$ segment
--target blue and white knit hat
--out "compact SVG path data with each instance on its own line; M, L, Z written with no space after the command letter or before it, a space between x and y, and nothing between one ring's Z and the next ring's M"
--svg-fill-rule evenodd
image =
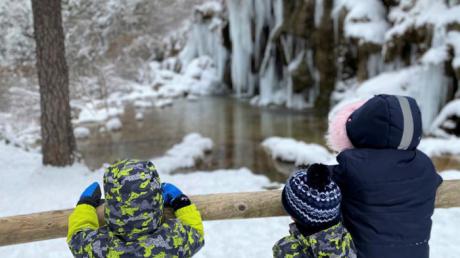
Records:
M320 228L324 225L332 226L340 221L340 212L341 194L340 189L335 182L332 181L328 167L321 164L314 164L308 167L302 167L293 174L288 180L283 190L282 199L283 206L287 212L296 222L308 227Z

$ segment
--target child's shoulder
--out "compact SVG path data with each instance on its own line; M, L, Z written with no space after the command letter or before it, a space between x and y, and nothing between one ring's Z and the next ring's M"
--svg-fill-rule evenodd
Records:
M301 244L299 240L294 236L291 234L284 237L277 241L273 247L274 258L275 257L284 257L289 254L293 254L291 255L297 254L297 255L301 254Z
M295 237L292 235L288 235L278 240L275 245L278 246L282 247L286 246L290 246L294 244L300 244L299 240Z

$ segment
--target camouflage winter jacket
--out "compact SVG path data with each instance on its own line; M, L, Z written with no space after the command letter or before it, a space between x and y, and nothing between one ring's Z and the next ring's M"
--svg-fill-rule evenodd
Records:
M290 235L283 238L276 243L273 248L273 256L277 258L285 257L290 258L356 258L356 253L354 244L351 236L345 228L340 223L327 229L306 237L300 233L294 222L290 226Z
M71 251L75 257L131 257L192 257L204 244L202 219L194 204L182 208L175 211L176 219L163 221L163 200L159 177L153 164L149 162L140 162L133 160L125 160L112 165L106 171L104 175L104 186L106 203L105 212L105 220L108 225L99 226L95 207L85 204L78 205L69 218L69 228L67 241Z

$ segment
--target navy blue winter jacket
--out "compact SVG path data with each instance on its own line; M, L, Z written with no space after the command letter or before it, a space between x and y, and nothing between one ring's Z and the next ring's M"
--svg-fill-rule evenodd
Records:
M415 100L407 97L384 95L378 95L371 99L351 115L346 126L348 136L356 148L343 151L337 157L339 165L333 166L333 178L341 188L343 198L342 209L344 224L351 233L358 252L358 258L429 258L429 243L436 191L442 180L436 171L429 157L416 148L420 141L422 133L421 116L420 111Z

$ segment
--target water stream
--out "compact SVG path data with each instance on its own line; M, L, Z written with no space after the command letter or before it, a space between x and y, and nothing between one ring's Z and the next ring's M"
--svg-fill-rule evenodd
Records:
M199 164L197 169L208 170L246 167L258 174L265 174L273 181L284 181L287 175L279 172L279 164L275 164L259 144L265 139L272 136L289 137L308 142L324 144L324 134L326 127L326 119L315 115L308 111L295 111L284 108L261 108L252 106L247 102L228 97L206 97L194 102L186 100L179 100L174 102L173 106L162 109L153 108L144 113L144 120L140 122L135 120L135 111L133 107L127 107L122 117L123 127L121 131L113 133L99 133L95 128L89 139L77 142L79 149L82 153L87 165L92 168L99 168L102 164L122 158L132 158L147 159L162 155L175 144L179 143L186 134L193 132L197 132L206 137L210 137L214 142L214 148L205 160Z

